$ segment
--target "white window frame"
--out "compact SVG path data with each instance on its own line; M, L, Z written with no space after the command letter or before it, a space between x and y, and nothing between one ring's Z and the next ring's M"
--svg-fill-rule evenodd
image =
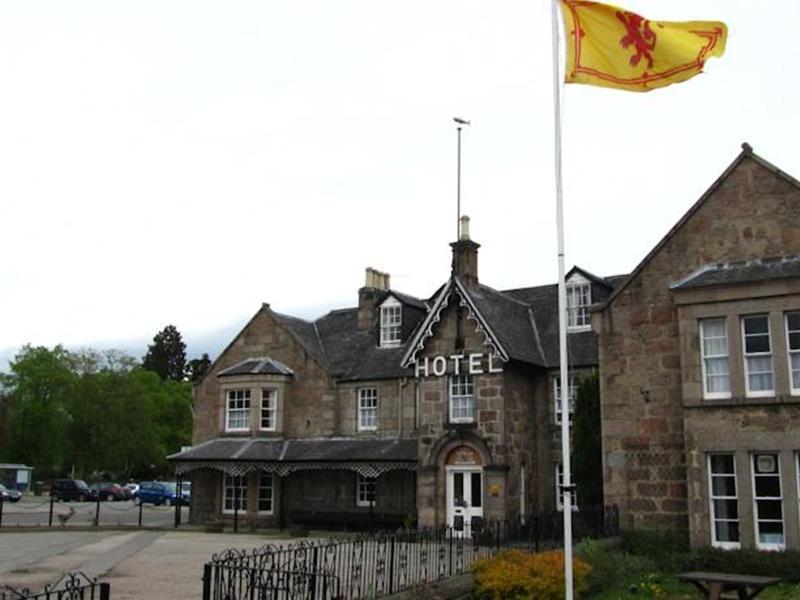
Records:
M402 331L402 304L393 297L389 296L380 306L380 348L397 347L401 345Z
M221 505L223 514L233 514L236 512L234 508L236 499L235 492L236 486L240 491L238 498L239 513L247 513L247 491L248 483L246 475L236 476L232 476L226 473L222 473L222 490ZM228 490L233 490L229 498L228 494ZM230 497L230 503L227 501Z
M575 403L577 395L578 385L578 377L575 375L568 375L568 411L570 423L572 422L575 410ZM561 387L560 384L560 375L555 375L553 379L554 411L554 415L555 423L560 425L562 417Z
M736 453L715 452L707 455L707 460L708 484L710 533L712 546L724 549L739 549L741 546L741 521L739 511L737 470ZM735 522L738 524L739 541L721 541L717 540L716 524L718 521ZM726 501L732 500L736 501L737 510L736 519L725 519L716 517L715 504L715 500ZM713 481L714 477L723 478L732 478L734 485L734 496L718 496L714 495ZM712 473L712 456L730 456L733 461L733 473Z
M756 548L766 550L784 550L786 545L786 526L785 513L783 503L783 485L780 464L780 454L777 452L756 452L751 455L751 475L753 506L754 532ZM780 501L781 517L780 521L782 530L783 542L761 542L759 522L778 522L774 519L759 519L758 508L758 500L771 501ZM780 496L764 496L760 497L756 496L756 477L776 477L778 482ZM770 473L761 475L756 473L756 466L758 458L762 456L769 456L773 457L777 471L776 473Z
M559 512L563 512L563 494L560 488L563 484L564 477L563 468L563 463L559 462L555 464L555 488L556 510ZM572 511L574 512L579 510L577 499L577 493L573 491L572 498Z
M591 282L584 277L574 276L566 283L566 293L567 331L571 332L586 331L591 330L591 314L589 308L592 303Z
M742 353L744 365L744 373L746 396L751 398L758 397L765 397L774 396L775 392L775 377L773 360L771 328L769 314L754 314L741 316ZM767 323L767 334L770 348L769 352L747 352L747 336L745 333L745 321L753 318L765 318ZM770 361L770 371L772 378L772 389L750 391L750 375L748 358L769 357ZM753 335L764 335L762 334L750 334Z
M278 390L275 388L261 388L261 395L259 413L259 427L260 431L277 431L278 403ZM272 424L264 427L265 417Z
M356 506L361 507L374 507L376 503L376 493L377 489L376 484L377 478L369 478L357 473L356 484ZM370 500L370 491L372 497Z
M225 411L226 432L235 432L250 431L251 390L245 388L227 389L225 395L226 400ZM231 427L231 421L232 413L242 413L245 417L245 427ZM232 401L237 404L233 409L231 405Z
M358 388L358 431L376 431L378 427L378 407L379 403L378 396L378 389L374 387Z
M731 399L730 348L727 327L727 320L723 317L700 319L699 324L701 362L703 389L703 398L711 400L716 399ZM707 369L707 361L724 359L727 361L728 390L724 392L709 392L709 375ZM722 339L720 338L710 338L705 335L705 326L713 322L722 322L725 333L724 337L726 349L725 354L706 354L706 346L705 341L708 339Z
M789 379L790 394L794 396L800 395L800 371L797 371L797 386L795 386L794 370L792 364L792 357L796 356L800 357L800 347L792 349L791 344L791 333L797 333L800 337L800 329L790 329L789 322L790 316L796 316L800 320L800 312L794 311L789 311L785 316L786 343Z
M259 515L271 515L274 513L275 487L274 474L270 473L260 472L258 475L257 511ZM270 508L267 510L262 510L261 506L262 500L267 499L261 494L265 489L269 489L269 504Z
M475 384L475 380L472 375L450 375L448 382L448 414L450 423L473 423L475 420L476 407ZM471 409L469 416L455 416L454 411L454 402L459 402L461 408L463 408L462 403L466 403L466 406ZM456 392L470 391L472 393L456 393Z

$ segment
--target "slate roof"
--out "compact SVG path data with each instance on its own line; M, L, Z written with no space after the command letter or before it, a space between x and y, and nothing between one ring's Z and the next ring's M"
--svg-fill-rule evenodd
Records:
M736 261L704 265L686 277L672 284L670 289L686 289L717 285L745 283L800 277L800 256L785 256L746 261Z
M213 439L185 451L168 456L169 460L184 461L239 461L278 462L346 462L417 461L417 441L412 439L376 438L366 439L344 438L304 439L281 440L262 438L222 438Z
M261 357L259 358L252 358L245 360L219 372L218 377L237 375L262 374L289 375L294 375L294 371L282 363L270 357Z

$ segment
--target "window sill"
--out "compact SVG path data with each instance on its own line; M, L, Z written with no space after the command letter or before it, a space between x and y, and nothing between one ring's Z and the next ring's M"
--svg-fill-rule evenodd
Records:
M471 421L447 422L444 423L444 428L447 429L457 431L464 430L477 429L477 422L473 420Z

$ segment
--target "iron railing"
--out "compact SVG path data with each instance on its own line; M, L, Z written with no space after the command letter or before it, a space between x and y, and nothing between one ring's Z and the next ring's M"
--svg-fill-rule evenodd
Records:
M561 512L531 517L525 522L487 521L460 529L442 528L362 536L356 538L313 542L304 540L288 546L269 545L250 550L230 549L215 555L203 568L203 600L316 600L357 599L389 594L469 572L474 562L506 549L519 548L535 551L560 547L563 543L563 517ZM616 507L583 507L573 514L573 539L610 537L618 534L618 513Z
M98 582L96 578L90 578L81 572L64 574L56 582L46 586L41 591L34 593L27 589L19 590L9 586L0 586L0 600L110 600L110 584L106 582Z

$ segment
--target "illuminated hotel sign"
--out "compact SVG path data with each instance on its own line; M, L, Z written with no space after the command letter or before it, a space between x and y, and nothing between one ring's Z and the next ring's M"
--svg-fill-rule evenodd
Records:
M449 373L453 375L477 375L486 373L493 374L502 372L502 367L497 356L493 354L471 353L473 354L457 354L446 356L425 357L416 359L415 364L415 378L433 376L440 377Z

